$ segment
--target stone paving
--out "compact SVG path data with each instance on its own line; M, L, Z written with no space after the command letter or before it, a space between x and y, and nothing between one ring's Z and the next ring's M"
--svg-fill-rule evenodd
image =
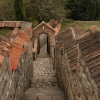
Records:
M52 63L52 59L50 58L37 58L36 61L33 62L33 67L34 65L33 70L33 76L34 78L39 77L50 77L54 75L53 67Z
M65 100L64 98L64 94L60 88L58 87L57 80L55 76L56 73L55 72L53 69L52 59L50 58L37 58L36 61L33 62L33 78L31 78L31 88L28 89L25 93L24 100Z

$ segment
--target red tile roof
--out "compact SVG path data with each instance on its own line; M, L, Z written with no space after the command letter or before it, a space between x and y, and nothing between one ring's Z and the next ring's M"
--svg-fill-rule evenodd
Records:
M32 29L28 28L25 28L25 32L27 35L28 36L31 38L32 36Z
M0 21L0 27L20 27L20 21Z
M13 37L13 38L16 37L17 33L18 35L19 29L20 28L13 28L15 29L11 31L6 34L6 37L10 39Z
M16 30L16 35L18 36L16 36L12 45L12 48L10 54L10 62L12 70L16 71L15 70L17 69L18 65L22 52L23 49L25 52L28 52L29 47L30 43L31 31L30 29L25 29L25 32L21 30L17 31ZM24 45L24 44L26 44L25 48Z
M0 56L0 65L1 65L5 57L1 55Z
M68 29L66 30L57 36L56 39L57 46L56 47L61 53L62 54L63 54L63 50L65 50L67 53L70 66L72 70L76 70L78 68L77 64L78 58L78 52L77 47L76 40L74 40L73 35L71 29Z
M100 82L100 44L98 36L96 36L96 32L97 34L99 32L100 35L100 32L97 28L98 27L93 28L92 26L91 31L89 31L88 30L87 35L84 36L78 40L79 46L83 56L84 56L86 62L91 74L91 77L94 78L94 79L96 82L99 89L100 89L100 84L99 86Z
M8 38L9 38L13 31L11 31L7 33L6 36Z
M21 38L18 36L15 38L14 44L13 42L12 48L10 54L10 63L12 70L16 70L18 66L19 61L21 56L23 47L25 40Z
M15 43L13 43L11 52L10 53L10 63L12 70L16 70L18 66L19 60L22 52L23 46L19 45ZM23 42L23 44L24 44L24 43Z
M8 39L1 36L0 37L0 64L2 64L2 63L5 58L6 54L10 51L10 47L11 45Z
M96 26L91 26L89 29L90 32L94 34L98 32L100 32L99 28Z

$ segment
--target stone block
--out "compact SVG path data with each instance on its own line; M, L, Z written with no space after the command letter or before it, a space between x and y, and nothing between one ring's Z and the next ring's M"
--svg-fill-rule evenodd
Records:
M47 78L44 78L44 82L49 82L49 78L45 77Z
M33 84L37 82L37 78L31 78L31 83L33 83Z
M43 82L43 78L38 78L38 82L42 83Z
M53 99L51 100L65 100L63 96L59 95L61 96L57 95L59 96L53 96Z
M52 82L56 83L57 81L57 79L55 78L50 78L50 82Z
M41 95L39 95L38 98L38 100L52 100L51 96Z
M30 94L25 95L24 100L37 100L37 96L32 93L28 93Z

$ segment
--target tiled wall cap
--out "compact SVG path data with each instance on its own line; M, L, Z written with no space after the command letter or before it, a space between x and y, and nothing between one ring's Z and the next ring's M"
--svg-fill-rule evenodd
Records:
M100 29L96 26L91 26L89 29L90 32L94 34L98 32L100 32Z

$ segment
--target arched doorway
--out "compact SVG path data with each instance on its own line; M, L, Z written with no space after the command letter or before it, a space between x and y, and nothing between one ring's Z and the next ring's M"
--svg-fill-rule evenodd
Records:
M42 35L42 34L46 34L47 36L46 40L47 46L47 50L46 48L48 55L49 53L51 57L54 58L53 55L54 57L54 53L55 39L55 31L51 26L50 27L47 23L43 22L41 23L34 28L33 29L33 34L34 40L33 38L34 42L33 40L34 43L33 48L33 60L35 60L36 59L38 54L40 53L41 44L40 40L41 41L40 39Z

